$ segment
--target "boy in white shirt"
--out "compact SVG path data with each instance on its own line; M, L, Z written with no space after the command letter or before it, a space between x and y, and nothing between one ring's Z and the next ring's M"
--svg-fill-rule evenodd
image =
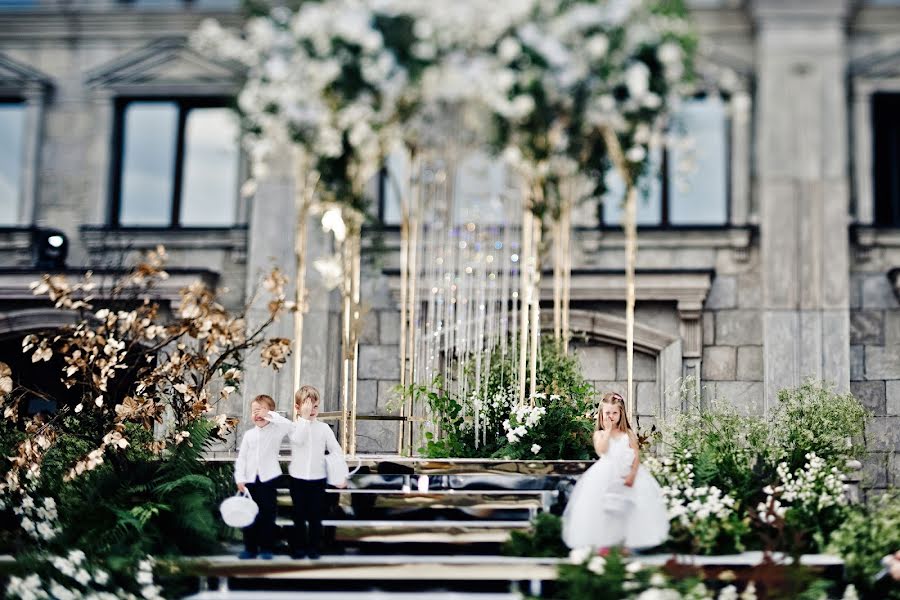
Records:
M320 399L318 390L314 386L304 385L295 394L294 403L299 418L293 423L275 413L268 413L274 423L293 425L290 434L292 457L289 467L293 508L295 536L292 545L294 558L318 559L320 555L322 520L325 507L325 493L326 477L325 452L343 455L343 451L330 427L325 423L317 421Z
M271 560L276 534L277 482L282 473L278 458L282 440L291 429L290 425L271 421L267 416L276 406L273 398L267 395L258 395L251 403L251 417L255 426L244 433L235 465L235 481L240 492L248 491L260 509L255 520L250 526L243 529L245 548L238 556L242 559L258 558Z

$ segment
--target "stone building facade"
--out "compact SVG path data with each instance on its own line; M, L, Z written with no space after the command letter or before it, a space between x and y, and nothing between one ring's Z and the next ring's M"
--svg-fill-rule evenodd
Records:
M875 415L866 438L873 455L866 468L871 487L900 483L900 386L900 77L900 3L895 0L691 0L689 4L702 41L698 71L711 82L722 116L715 132L723 147L699 161L702 181L723 181L719 187L699 187L689 216L679 216L680 197L671 179L657 199L644 202L638 257L635 379L639 412L645 424L682 409L676 390L686 375L701 381L705 401L718 397L749 413L763 414L777 402L777 391L815 377L855 393ZM209 15L229 25L241 22L236 0L0 0L0 120L6 162L1 163L0 230L0 345L4 360L27 331L52 321L53 313L30 302L27 285L37 273L31 254L34 226L62 229L70 241L69 270L117 266L141 250L165 244L176 274L172 286L198 275L223 289L227 305L238 308L265 268L274 263L293 271L292 166L277 163L249 201L237 194L244 161L230 159L234 193L217 205L183 182L195 172L180 166L162 197L165 208L146 216L129 190L130 172L170 177L127 161L140 154L139 102L167 103L182 125L173 133L178 157L193 156L191 114L226 108L238 88L241 73L196 54L184 43L185 36ZM588 377L601 389L622 389L624 378L624 242L610 207L601 214L586 208L574 233L572 324L576 350ZM385 414L399 376L399 314L389 275L398 266L399 233L390 227L367 233L362 295L368 310L360 348L359 414ZM325 390L326 409L338 408L339 307L335 294L322 291L313 272L303 355L303 378ZM245 392L272 391L283 409L290 407L290 369L276 375L248 366ZM385 420L359 423L360 451L394 452L397 425ZM317 228L310 228L313 252L325 250L328 241ZM291 336L291 323L280 323L283 335ZM227 412L243 414L240 399ZM206 224L210 206L218 216Z

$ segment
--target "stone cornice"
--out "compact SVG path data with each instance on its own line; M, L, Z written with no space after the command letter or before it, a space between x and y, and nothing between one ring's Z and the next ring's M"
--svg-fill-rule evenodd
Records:
M712 281L712 271L639 271L636 275L635 295L637 301L651 301L674 302L683 318L697 318L710 289ZM625 276L623 272L577 270L572 272L571 278L570 297L571 301L598 301L625 302ZM385 271L394 301L400 302L400 275L395 271ZM542 301L550 301L553 297L552 278L549 273L542 276L540 287ZM424 287L419 291L423 298L428 291Z
M19 61L15 60L4 54L0 53L0 93L12 92L18 94L27 94L36 92L46 93L52 90L53 86L52 78L36 69Z
M168 249L187 249L196 250L201 249L246 250L248 237L247 227L242 226L231 228L188 228L182 229L152 228L110 228L103 226L83 225L80 229L80 237L89 253L111 251L152 249L161 244Z
M750 0L749 5L750 12L757 24L788 25L804 25L820 23L828 21L839 21L845 19L850 13L853 0Z
M119 39L131 42L142 39L151 39L169 35L185 35L195 29L203 19L214 18L227 27L238 26L244 19L236 12L191 10L142 10L117 5L94 10L83 9L63 12L58 8L52 8L31 10L0 11L0 42L35 40L57 40L64 42Z
M166 269L170 277L156 283L152 288L145 290L134 289L134 296L138 298L147 298L158 301L178 301L181 290L198 280L213 288L219 279L218 274L206 269ZM23 268L21 269L0 269L0 301L23 301L38 302L30 288L31 283L40 279L48 271ZM118 270L92 270L94 280L99 284L92 296L96 298L110 298L108 291L112 282L128 272L120 269ZM68 269L54 274L64 275L74 283L84 276L88 269Z
M122 95L161 94L170 95L188 92L192 93L231 94L237 90L243 72L238 65L212 60L190 48L183 36L161 38L148 45L128 53L92 70L87 74L86 83L91 88L110 91Z

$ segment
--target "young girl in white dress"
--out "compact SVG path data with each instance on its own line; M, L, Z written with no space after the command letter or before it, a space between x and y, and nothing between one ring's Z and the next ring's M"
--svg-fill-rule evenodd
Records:
M650 473L641 466L637 438L629 423L623 398L617 393L608 393L602 399L593 438L594 447L600 458L578 480L563 515L563 541L571 548L589 547L604 549L615 546L630 548L647 548L659 545L668 538L669 520L663 495L659 485Z

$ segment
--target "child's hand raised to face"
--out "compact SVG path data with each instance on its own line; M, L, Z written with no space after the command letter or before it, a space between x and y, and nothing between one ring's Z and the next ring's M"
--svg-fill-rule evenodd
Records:
M302 418L308 420L315 420L317 416L319 407L319 399L304 402L297 407L298 415Z

